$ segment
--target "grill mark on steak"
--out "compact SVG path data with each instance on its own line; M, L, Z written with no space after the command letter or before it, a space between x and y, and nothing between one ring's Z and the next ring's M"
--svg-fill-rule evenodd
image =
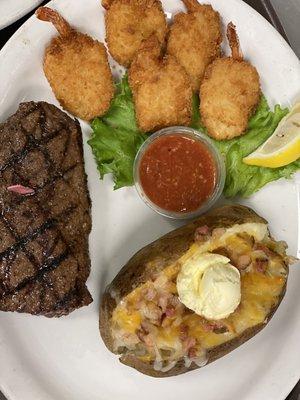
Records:
M59 266L61 262L65 260L70 255L68 250L53 260L51 263L47 264L47 263L43 266L41 266L39 270L37 270L36 274L33 276L24 280L12 290L10 291L6 291L6 294L13 294L20 290L30 283L34 282L35 281L43 280L45 273L55 269ZM47 282L46 286L50 286L49 282L48 284Z
M90 263L88 255L88 235L91 229L90 210L90 203L83 163L82 137L79 122L73 120L53 105L42 102L36 103L30 102L21 104L17 112L5 123L0 126L0 137L5 148L0 153L0 177L3 181L0 185L0 228L4 238L1 244L0 263L0 310L9 311L28 312L34 314L42 314L49 317L64 315L75 309L91 302L91 297L85 285L90 269ZM33 188L35 192L29 196L20 196L6 190L8 186L18 183Z
M0 255L1 259L5 258L6 264L4 272L4 276L8 278L10 274L12 265L16 259L18 249L22 249L25 254L33 266L36 271L38 271L39 267L36 263L33 255L27 251L24 247L25 243L27 243L30 237L33 238L39 235L44 230L42 226L35 231L31 235L27 235L27 237L21 238L17 235L15 233L13 229L9 223L2 214L2 221L5 227L7 228L11 235L16 241L14 245L9 248L3 253ZM5 294L9 294L9 290L5 290L7 285L1 283L2 290ZM50 221L49 220L44 224L45 228L49 225ZM0 293L1 295L1 290Z
M50 219L46 221L43 225L31 233L21 238L15 235L15 234L12 228L9 224L5 219L6 218L2 218L2 220L10 232L13 237L17 240L15 244L8 248L0 254L0 260L15 253L21 248L23 249L26 244L37 236L44 232L47 228L49 228L54 225L54 220Z
M2 215L2 221L7 228L11 234L16 240L16 243L11 246L1 253L0 254L0 261L6 257L12 257L10 256L20 249L24 250L26 244L33 240L36 237L40 235L47 229L53 227L56 223L55 219L49 219L45 222L37 229L30 233L22 237L17 236L11 226L6 219ZM76 207L72 206L62 212L58 217L61 218L65 218L75 210L76 210ZM50 256L50 248L45 255ZM30 257L33 256L29 252L25 254ZM57 237L56 241L60 238Z
M21 162L25 157L25 156L33 150L37 149L42 150L44 145L45 145L53 139L57 137L57 132L54 133L54 134L48 137L44 138L39 141L37 141L30 135L28 138L28 144L19 152L12 155L11 157L4 165L0 166L0 172L4 171L9 167Z

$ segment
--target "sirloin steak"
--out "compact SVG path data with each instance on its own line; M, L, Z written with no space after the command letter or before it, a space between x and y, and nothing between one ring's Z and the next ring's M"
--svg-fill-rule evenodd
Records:
M53 317L67 314L75 309L89 304L93 300L86 286L86 281L90 271L90 262L88 250L88 236L91 229L90 204L83 158L82 135L79 123L53 105L42 102L21 103L16 113L0 126L0 258L0 311L14 311ZM20 194L22 187L33 189L29 194Z

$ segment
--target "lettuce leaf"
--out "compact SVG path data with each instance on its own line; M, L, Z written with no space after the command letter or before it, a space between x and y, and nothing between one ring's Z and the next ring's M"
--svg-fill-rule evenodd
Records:
M92 149L100 174L101 180L107 174L111 173L115 184L114 189L133 185L133 166L135 155L147 136L139 131L136 123L133 99L126 74L116 86L116 93L109 110L103 117L95 119L92 123L93 134L88 142ZM290 178L293 173L300 169L300 159L284 167L274 169L245 165L241 159L252 152L271 136L281 119L288 113L288 109L283 109L277 104L272 112L264 96L263 95L256 112L249 121L247 133L238 138L226 141L212 140L224 157L226 166L226 178L224 194L227 198L236 196L247 197L257 191L269 182L282 178ZM204 132L206 128L202 125L199 113L199 99L194 94L193 101L193 116L191 126Z
M103 122L109 126L120 129L124 129L129 130L135 132L139 132L136 122L134 105L133 101L132 94L128 81L128 76L124 75L123 79L118 83L116 85L116 91L115 96L107 113L102 118Z
M101 180L107 174L112 173L114 182L114 190L123 187L133 185L133 165L136 153L146 138L138 129L136 124L134 108L131 91L129 87L126 75L116 86L116 94L109 110L103 117L94 119L91 124L93 131L91 138L88 142L92 149L100 174Z

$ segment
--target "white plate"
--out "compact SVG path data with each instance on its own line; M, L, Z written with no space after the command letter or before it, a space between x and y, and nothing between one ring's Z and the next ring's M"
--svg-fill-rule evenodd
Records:
M9 25L13 23L28 13L40 4L44 0L0 0L0 29L2 29Z
M6 313L0 313L0 386L8 398L14 400L127 400L154 399L175 400L183 398L213 400L283 400L295 384L300 375L299 337L300 325L299 291L300 283L300 269L296 267L291 268L287 294L275 317L262 332L241 347L222 359L202 369L181 376L155 380L120 364L115 356L107 351L98 333L98 311L101 292L128 258L140 248L175 227L177 223L160 217L147 208L139 199L132 187L113 192L111 179L100 181L90 149L86 143L89 133L88 125L82 123L86 166L92 202L93 229L90 238L90 250L92 269L88 284L95 301L89 307L78 310L67 317L56 319ZM273 105L276 101L286 106L297 97L300 79L300 67L298 59L277 32L256 12L239 0L212 0L213 6L221 12L225 23L232 19L237 25L244 53L257 67L260 73L264 93ZM45 45L55 32L49 24L38 21L33 17L20 29L0 53L0 99L1 121L16 110L19 102L26 100L44 100L57 104L42 71L42 57ZM296 254L298 247L299 192L295 181L284 181L270 184L246 202L269 220L272 232L289 243L291 253ZM52 3L76 26L99 39L104 38L103 13L98 0L59 0ZM166 10L173 13L181 7L179 1L168 0L163 3Z

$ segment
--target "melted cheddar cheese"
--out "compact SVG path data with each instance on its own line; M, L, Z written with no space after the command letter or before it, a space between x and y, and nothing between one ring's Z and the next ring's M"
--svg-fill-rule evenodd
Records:
M163 352L174 350L178 358L184 356L186 335L192 340L195 351L206 350L226 342L238 336L247 329L261 323L265 323L266 319L273 307L277 305L279 298L286 283L287 273L283 256L276 253L269 257L268 268L262 273L250 268L241 271L241 301L237 309L228 317L217 324L213 321L208 321L179 304L175 306L176 313L165 311L160 320L156 318L155 312L160 307L164 307L163 303L165 295L171 295L173 299L177 297L176 278L180 270L181 263L200 251L212 251L221 245L236 249L238 254L248 254L252 252L251 241L233 232L232 235L202 244L194 243L178 262L169 266L160 272L154 282L146 282L135 289L121 301L115 309L112 316L112 331L113 335L120 332L124 334L124 342L126 347L126 333L133 335L139 332L148 337L148 341L141 338L141 343L146 349L146 353L137 357L146 361L157 359L157 348ZM143 327L143 321L151 327ZM267 245L271 239L267 238ZM154 292L156 297L151 298Z
M136 331L140 326L142 320L141 315L138 311L129 311L128 309L121 307L117 307L112 318L116 321L118 321L118 325L127 332L131 333L135 333Z

